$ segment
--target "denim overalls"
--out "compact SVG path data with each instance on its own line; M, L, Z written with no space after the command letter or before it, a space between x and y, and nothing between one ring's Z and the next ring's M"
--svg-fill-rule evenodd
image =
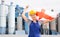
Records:
M31 23L29 27L29 37L40 37L40 26L37 20L35 24L32 20Z

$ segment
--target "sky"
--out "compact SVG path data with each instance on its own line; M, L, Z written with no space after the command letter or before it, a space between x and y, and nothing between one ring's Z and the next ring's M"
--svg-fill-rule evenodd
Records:
M43 8L46 10L46 14L48 14L52 16L56 16L54 15L57 14L59 11L60 13L60 0L4 0L5 2L5 4L10 5L11 2L14 2L14 6L15 5L19 4L18 5L25 8L27 4L28 6L29 4L29 7L27 11L31 10L32 9L39 11ZM54 12L51 12L51 9L54 9ZM1 0L0 0L0 4L1 2Z
M14 2L15 5L18 4L23 7L26 7L24 6L29 5L31 9L32 8L38 10L42 8L48 8L46 9L53 8L57 8L57 10L60 6L60 0L4 0L5 2L5 4L10 4L10 2ZM2 0L0 0L0 1L1 1Z

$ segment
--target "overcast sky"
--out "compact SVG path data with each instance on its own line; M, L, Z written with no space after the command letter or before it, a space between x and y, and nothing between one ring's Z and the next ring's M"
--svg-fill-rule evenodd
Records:
M53 13L60 12L60 0L4 0L5 2L5 4L10 4L10 2L14 2L15 6L17 3L19 6L26 7L24 6L29 5L29 7L28 11L32 9L40 11L42 7L43 8L46 9L47 12L45 13L50 14L51 9L54 9L56 11ZM1 2L1 0L0 0L0 4ZM53 14L52 12L51 16Z

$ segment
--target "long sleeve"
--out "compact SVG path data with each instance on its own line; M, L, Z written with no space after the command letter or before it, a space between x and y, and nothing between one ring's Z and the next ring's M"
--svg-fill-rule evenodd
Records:
M54 18L46 14L44 14L44 18L46 19L53 20Z

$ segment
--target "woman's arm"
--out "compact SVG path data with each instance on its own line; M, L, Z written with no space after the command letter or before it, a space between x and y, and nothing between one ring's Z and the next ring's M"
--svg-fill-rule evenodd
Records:
M44 23L43 24L54 21L55 20L57 20L55 18L51 20L48 20L44 21Z
M26 9L25 7L23 14L22 12L22 17L27 23L28 21L28 19L25 15L26 11L28 8L28 6L26 6Z

